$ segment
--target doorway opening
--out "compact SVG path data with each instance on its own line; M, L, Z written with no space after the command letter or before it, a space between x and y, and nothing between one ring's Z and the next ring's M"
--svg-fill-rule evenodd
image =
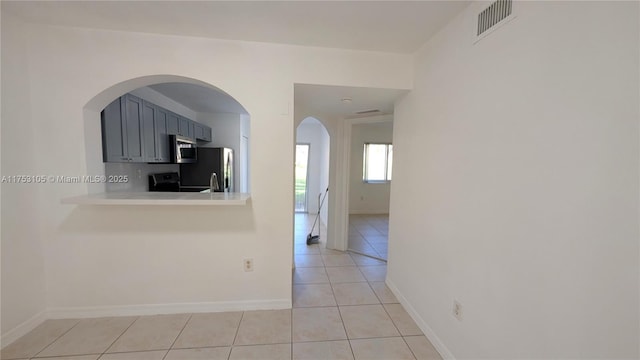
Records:
M312 253L317 254L326 247L327 239L327 228L329 221L329 199L326 195L329 186L330 154L330 136L324 124L314 117L309 116L304 118L296 128L296 133L294 188L294 208L295 212L294 219L295 228L294 235L294 254L307 254ZM307 236L312 233L319 236L319 244L307 245Z
M309 160L309 156L310 144L296 144L295 159L295 212L305 213L308 212L307 204L308 190Z
M360 254L386 261L388 257L388 246L390 185L392 177L393 149L392 141L393 137L393 125L392 118L369 122L361 121L352 125L350 135L350 152L349 193L348 250Z

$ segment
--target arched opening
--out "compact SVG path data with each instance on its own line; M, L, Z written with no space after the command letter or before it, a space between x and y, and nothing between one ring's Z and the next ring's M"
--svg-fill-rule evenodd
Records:
M123 181L87 183L88 193L111 192L140 192L155 189L150 185L149 174L177 173L178 185L175 191L206 191L211 187L210 175L203 175L217 170L221 191L250 192L249 162L250 115L244 106L226 92L210 84L195 79L172 75L153 75L126 80L103 90L84 106L85 156L87 174L120 179ZM192 153L201 156L189 163L181 163L175 155L175 137L181 138L193 144ZM224 158L224 163L215 165L212 158L220 152Z
M326 247L327 229L329 221L329 199L328 192L330 177L330 135L326 127L319 119L310 116L304 118L296 128L295 174L294 189L295 233L294 253L299 254L304 254L312 250L306 247ZM308 236L318 240L319 245L307 245Z

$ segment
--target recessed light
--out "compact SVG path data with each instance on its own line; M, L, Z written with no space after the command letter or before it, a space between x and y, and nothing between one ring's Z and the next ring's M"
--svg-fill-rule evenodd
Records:
M352 99L350 98L342 98L341 101L343 103L348 104L352 103Z

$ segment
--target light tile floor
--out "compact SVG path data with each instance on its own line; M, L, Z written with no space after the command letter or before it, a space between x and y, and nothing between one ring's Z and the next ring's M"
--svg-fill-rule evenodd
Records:
M352 251L362 254L386 260L388 257L388 214L376 215L365 215L351 214L349 218L348 248Z
M278 359L441 359L438 354L384 283L386 263L368 257L325 249L322 245L307 246L305 242L312 220L300 213L296 217L295 268L293 282L293 310L281 310L102 318L75 320L49 320L2 350L0 359L103 360L115 360Z

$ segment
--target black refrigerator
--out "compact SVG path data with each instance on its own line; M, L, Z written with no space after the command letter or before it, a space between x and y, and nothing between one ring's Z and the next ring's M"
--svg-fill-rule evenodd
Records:
M216 174L218 185L216 192L234 192L234 185L233 150L229 148L213 148L197 147L197 163L180 164L180 180L181 188L188 189L194 189L198 188L209 189L212 173Z

